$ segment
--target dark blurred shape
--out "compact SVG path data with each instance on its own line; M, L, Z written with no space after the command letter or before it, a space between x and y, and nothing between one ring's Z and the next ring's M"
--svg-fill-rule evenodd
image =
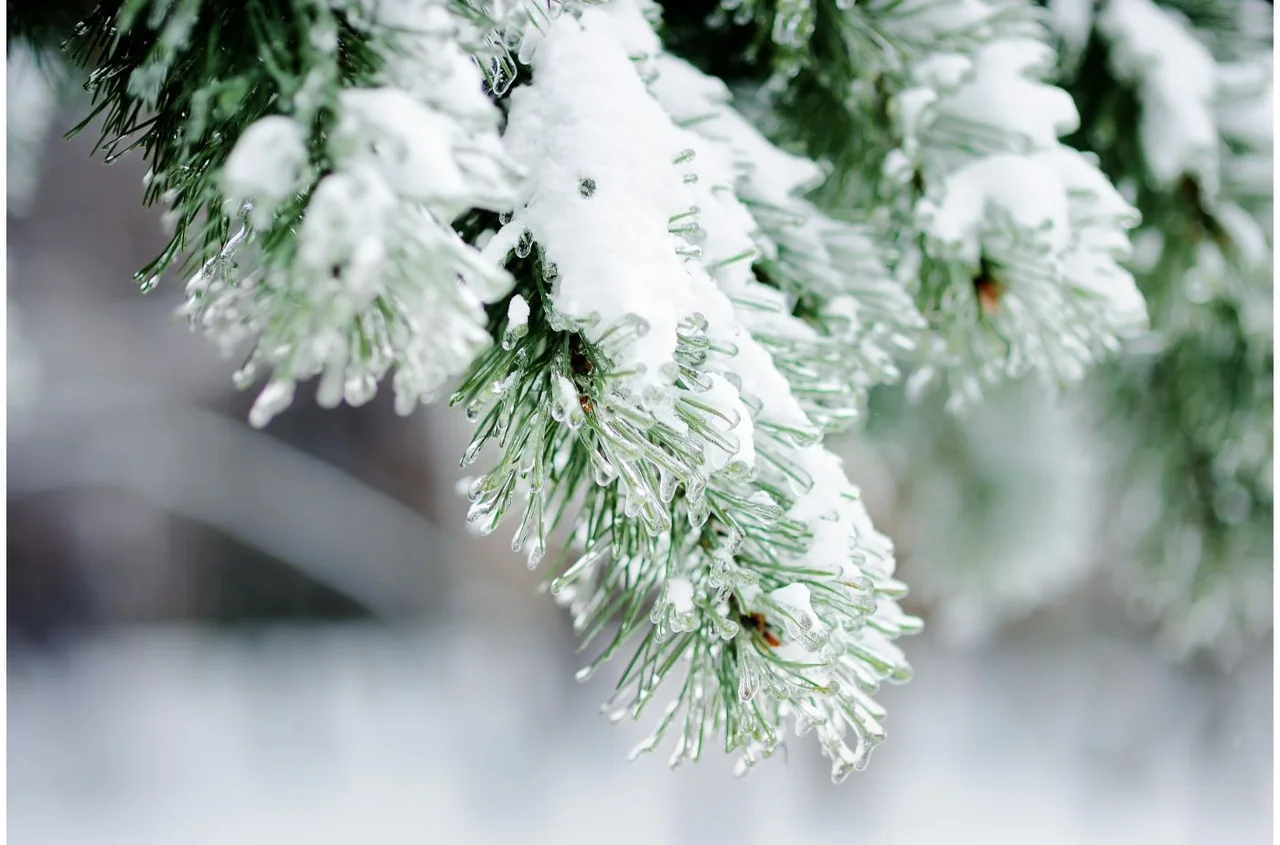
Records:
M8 647L11 652L31 648L56 648L64 644L72 635L88 626L93 619L91 591L80 562L75 556L56 496L20 501L9 500L7 506L7 621Z
M120 4L119 0L106 0L99 2L92 0L60 0L56 3L45 0L7 0L7 15L8 25L7 40L22 39L40 47L55 48L74 33L75 25L99 6L109 9L118 8Z

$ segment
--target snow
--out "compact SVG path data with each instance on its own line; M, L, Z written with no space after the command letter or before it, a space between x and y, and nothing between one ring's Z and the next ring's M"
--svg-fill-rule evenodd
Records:
M694 608L693 603L693 585L687 578L679 577L667 579L666 586L666 599L676 613L685 614L692 612Z
M1080 380L1089 365L1117 349L1118 339L1146 328L1145 306L1130 273L1121 264L1131 253L1127 232L1138 223L1138 215L1098 169L1096 161L1064 146L1058 139L1079 127L1079 116L1069 93L1039 79L1054 70L1055 55L1042 40L1040 23L1027 18L1020 27L996 25L996 6L938 4L895 23L907 38L906 23L936 29L945 47L914 60L908 73L918 86L901 93L893 103L904 143L885 160L884 179L903 187L908 179L923 179L923 195L914 206L914 227L925 237L898 257L896 270L928 312L930 333L923 343L922 365L908 382L914 392L945 373L954 409L977 400L986 385L1034 371L1040 380L1061 386ZM971 283L984 260L997 269L1004 290L998 311L989 314L975 302ZM970 69L948 44L947 38L978 39Z
M801 583L793 583L771 592L770 597L774 601L794 611L797 616L803 616L814 620L816 624L821 624L817 619L812 607L810 590Z
M789 738L787 761L777 757L737 783L709 746L705 761L672 774L660 761L621 764L638 725L610 726L594 716L596 700L613 686L607 676L579 686L566 678L556 628L519 619L528 596L503 591L498 612L392 638L364 623L265 632L255 640L180 628L155 627L76 642L63 660L12 661L9 684L9 838L27 845L212 845L225 842L400 843L423 841L573 845L598 842L604 829L611 845L799 842L823 845L863 840L881 845L917 845L946 841L1007 845L1115 845L1269 841L1272 824L1272 676L1270 654L1257 655L1239 672L1212 680L1170 668L1143 646L1075 614L1055 626L1035 625L982 651L956 654L925 638L912 645L921 672L909 688L891 691L890 736L868 773L843 789L823 788L816 750ZM497 677L520 695L476 695ZM455 562L475 580L475 560Z
M1093 21L1097 0L1049 0L1049 15L1050 25L1063 41L1063 51L1068 64L1074 64L1083 53L1093 28Z
M1254 194L1273 184L1274 109L1273 53L1246 61L1218 64L1218 72L1221 94L1216 100L1215 116L1216 126L1223 139L1231 143L1232 154L1223 161L1224 194Z
M1217 190L1218 140L1213 113L1218 69L1209 50L1197 40L1186 22L1148 0L1110 0L1097 17L1097 30L1110 41L1112 70L1118 79L1138 84L1142 101L1140 135L1149 171L1167 186L1185 174L1195 175L1203 190L1211 194Z
M230 202L251 204L250 233L242 248L230 246L189 284L185 314L226 348L255 335L258 342L236 380L247 385L265 370L272 379L250 416L260 426L288 405L298 382L320 375L316 401L323 406L366 403L392 368L397 412L406 413L434 396L490 343L483 305L508 293L511 277L460 238L449 223L466 208L506 209L515 199L519 170L503 151L498 133L499 112L483 92L480 71L459 46L468 25L437 0L403 0L363 10L380 24L398 29L392 43L376 39L370 45L384 54L383 85L338 91L337 126L325 140L327 174L318 180L308 165L306 115L318 90L296 96L290 104L299 117L272 115L253 124L238 141L221 175ZM309 189L311 197L299 223L296 262L245 261L244 252L256 249L256 231L269 225L282 200ZM234 261L247 269L234 278ZM327 84L317 77L303 87Z
M1130 273L1117 263L1128 258L1132 250L1124 229L1138 225L1140 215L1120 195L1092 161L1079 152L1062 146L1043 154L1061 181L1069 197L1079 199L1071 207L1072 242L1064 258L1064 277L1072 287L1095 294L1104 302L1103 311L1117 335L1129 335L1147 328L1146 304Z
M598 341L622 321L640 318L644 331L622 348L610 352L616 377L610 381L621 397L629 396L677 432L686 428L672 409L682 394L674 389L676 336L682 321L699 315L706 320L708 337L718 348L739 350L735 356L710 355L703 376L710 389L686 396L687 400L709 405L729 423L737 448L733 455L709 442L703 444L710 471L754 465L753 421L736 388L719 373L746 374L759 365L773 368L766 353L745 334L729 300L710 278L703 262L720 249L750 248L750 239L740 230L751 222L685 182L683 168L714 163L712 155L690 162L688 152L700 140L676 126L647 91L623 45L610 37L607 17L588 9L580 21L565 15L551 24L534 54L534 82L513 92L505 144L528 174L523 201L510 222L485 247L485 255L498 258L527 231L557 271L549 296L553 319L571 318L589 340ZM595 185L592 191L581 190L586 179Z
M1043 233L1048 246L1054 255L1060 254L1066 245L1069 232L1067 195L1063 187L1052 172L1035 159L1014 154L999 154L975 160L951 174L942 187L940 199L928 198L918 206L918 220L922 230L943 244L950 253L975 266L984 251L984 237L989 234L991 214L1004 213L1018 226Z
M685 262L675 251L684 240L668 231L668 219L693 206L689 193L677 177L673 163L681 152L678 135L660 106L648 95L625 53L615 42L586 33L572 17L563 16L554 21L533 58L535 83L514 90L504 140L509 153L529 172L525 203L516 216L559 269L550 298L558 313L583 321L598 320L586 333L594 341L632 313L643 319L648 331L631 344L616 363L619 370L638 369L628 380L639 395L645 388L671 385L678 322L701 309L690 280L698 265ZM585 198L577 187L584 177L596 182L595 194Z
M330 144L338 155L347 158L366 159L380 171L383 179L405 198L425 201L445 200L453 204L461 204L471 188L464 179L454 155L453 137L456 124L454 118L430 109L403 90L385 87L376 89L348 89L339 94L340 120Z
M1072 96L1062 89L1036 81L1031 75L1051 71L1057 58L1049 45L1030 39L1008 38L990 42L977 51L973 59L972 77L952 93L940 100L937 108L939 113L960 120L971 120L1025 139L1036 149L1054 145L1060 136L1075 130L1080 121Z
M267 229L273 220L275 211L281 203L303 188L302 180L308 163L306 128L291 118L283 115L269 115L256 121L245 130L230 153L222 171L223 189L229 199L237 206L245 202L252 202L251 222L256 229Z
M508 304L507 317L508 317L507 330L512 331L527 327L530 313L530 308L527 301L519 294L513 294Z

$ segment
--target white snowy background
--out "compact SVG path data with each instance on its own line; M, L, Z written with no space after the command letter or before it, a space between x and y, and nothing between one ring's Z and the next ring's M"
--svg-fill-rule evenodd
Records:
M1272 805L1272 650L1264 643L1227 673L1209 665L1171 665L1092 583L969 649L950 647L928 632L905 643L916 680L883 693L890 736L867 770L834 787L816 751L801 743L739 782L715 752L697 766L669 773L658 756L627 765L625 755L641 730L609 725L598 713L608 678L577 686L569 625L507 545L506 531L480 542L461 531L465 502L452 493L468 425L460 414L433 408L402 421L383 400L357 412L309 410L310 394L261 434L246 425L249 396L230 394L227 363L170 315L180 298L180 282L139 298L128 276L160 247L157 215L138 212L142 171L136 159L105 167L90 157L88 139L58 142L54 122L25 217L9 216L9 294L22 344L10 344L10 373L22 372L20 396L9 386L9 505L8 838L15 845L334 843L897 843L1249 845L1270 841ZM326 583L387 620L211 625L231 611L246 565L265 556L280 583Z

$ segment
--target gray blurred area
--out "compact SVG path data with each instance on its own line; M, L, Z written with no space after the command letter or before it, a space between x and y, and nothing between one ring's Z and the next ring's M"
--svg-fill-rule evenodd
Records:
M1203 664L1172 665L1091 585L979 646L957 650L926 633L905 643L917 678L882 693L891 734L866 771L834 787L812 740L790 740L788 751L740 781L716 752L696 766L669 773L662 755L626 763L640 726L612 726L597 713L609 679L574 684L577 661L569 625L508 545L510 530L482 540L463 531L465 503L455 492L468 423L440 407L397 418L386 395L361 409L319 410L308 392L262 433L245 423L252 396L231 389L232 362L172 317L184 280L169 279L143 297L130 278L163 244L159 212L140 209L144 165L134 156L107 167L90 155L92 137L61 141L74 107L45 132L37 186L24 216L8 216L10 323L27 343L20 362L10 349L8 472L9 841L15 845L138 845L288 843L897 843L1249 845L1270 841L1272 805L1272 650L1264 643L1229 671ZM15 381L15 364L36 375Z

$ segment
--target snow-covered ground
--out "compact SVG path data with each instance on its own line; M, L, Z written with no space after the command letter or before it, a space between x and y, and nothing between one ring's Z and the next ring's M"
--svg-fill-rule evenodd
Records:
M1102 635L1070 636L1041 626L998 641L985 651L943 652L923 636L908 644L917 679L885 694L891 736L866 771L834 787L810 740L790 740L789 760L766 761L744 780L733 780L720 754L672 774L659 757L624 763L637 726L612 727L596 711L606 683L572 684L569 639L537 626L479 627L459 623L407 634L361 626L290 628L234 637L192 628L150 628L90 641L60 660L12 660L9 677L9 841L15 845L191 845L280 843L612 843L961 843L1058 845L1260 843L1270 841L1272 717L1270 650L1225 678L1158 663L1142 646Z

